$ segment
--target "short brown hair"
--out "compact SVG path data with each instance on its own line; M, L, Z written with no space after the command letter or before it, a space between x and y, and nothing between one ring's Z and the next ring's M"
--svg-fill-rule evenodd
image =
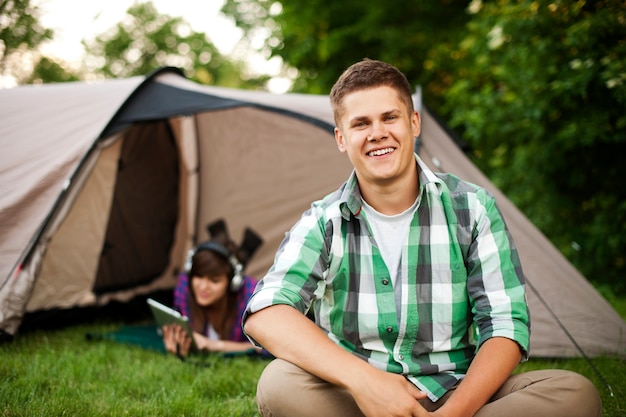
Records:
M338 79L332 88L330 94L330 100L336 126L339 126L339 122L341 118L343 109L342 102L345 96L353 92L361 90L383 86L387 86L396 90L410 113L413 113L412 90L410 84L404 74L393 65L380 61L366 58L347 68Z

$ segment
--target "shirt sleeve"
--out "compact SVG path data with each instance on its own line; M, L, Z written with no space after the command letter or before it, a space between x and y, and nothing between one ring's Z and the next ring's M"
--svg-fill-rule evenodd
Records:
M526 299L524 278L516 247L493 197L483 189L477 195L477 205L474 231L467 258L468 278L468 290L472 306L479 346L491 337L504 337L516 341L522 350L524 361L528 358L530 331L530 320Z
M308 311L312 302L315 298L318 286L323 280L323 276L328 260L324 244L323 221L314 208L307 211L288 233L279 248L272 267L266 275L259 283L246 308L243 318L244 323L249 315L269 306L280 304L292 306L305 315Z

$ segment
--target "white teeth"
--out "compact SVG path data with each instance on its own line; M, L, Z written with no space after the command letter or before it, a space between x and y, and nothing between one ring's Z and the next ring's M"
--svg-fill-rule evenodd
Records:
M392 148L385 148L387 149L382 149L369 152L369 155L372 156L378 156L390 153L394 151L394 149Z

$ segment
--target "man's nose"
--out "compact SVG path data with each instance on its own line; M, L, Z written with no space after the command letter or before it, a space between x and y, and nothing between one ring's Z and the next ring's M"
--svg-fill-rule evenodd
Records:
M371 131L369 137L368 135L368 140L371 141L378 141L383 139L387 137L387 130L385 125L381 122L374 122L371 126Z

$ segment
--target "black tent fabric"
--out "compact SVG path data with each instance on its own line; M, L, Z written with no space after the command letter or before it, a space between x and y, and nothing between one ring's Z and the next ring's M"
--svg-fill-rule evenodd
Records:
M173 135L164 120L153 123L138 123L129 128L135 140L124 142L118 162L117 176L104 243L93 289L96 294L132 288L142 284L146 284L157 278L167 266L178 215L179 178L178 153Z

